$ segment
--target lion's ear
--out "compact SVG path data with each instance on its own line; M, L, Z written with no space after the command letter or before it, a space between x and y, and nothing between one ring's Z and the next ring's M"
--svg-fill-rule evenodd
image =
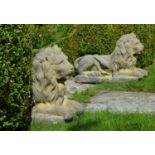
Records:
M134 37L136 37L136 34L133 32L130 34Z

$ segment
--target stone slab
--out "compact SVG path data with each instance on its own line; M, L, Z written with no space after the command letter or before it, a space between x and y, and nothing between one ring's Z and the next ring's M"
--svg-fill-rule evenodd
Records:
M90 84L94 84L104 82L117 82L132 81L137 81L139 78L135 76L124 76L118 75L113 77L111 76L93 76L81 75L77 75L75 78L75 82L79 83L83 83L87 84L86 83Z
M129 92L117 91L119 92L111 91L104 91L93 97L92 96L91 102L86 105L85 111L102 111L107 110L113 112L132 112L155 113L155 93L136 92Z

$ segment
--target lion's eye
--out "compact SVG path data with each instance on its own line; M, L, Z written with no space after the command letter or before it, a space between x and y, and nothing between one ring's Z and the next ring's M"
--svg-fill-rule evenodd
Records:
M64 61L65 60L61 60L58 64L62 64Z

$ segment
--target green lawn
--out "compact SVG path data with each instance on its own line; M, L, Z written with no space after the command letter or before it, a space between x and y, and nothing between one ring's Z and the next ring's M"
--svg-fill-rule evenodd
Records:
M133 113L115 113L104 111L102 112L86 112L82 114L71 122L66 123L62 124L53 125L51 124L44 124L36 123L32 122L31 126L31 130L34 131L48 131L46 130L53 131L146 131L155 130L155 114ZM79 93L75 93L71 98L80 102L89 102L90 98L90 97L94 96L97 92L104 90L121 90L134 91L155 92L155 67L150 67L148 70L149 73L148 77L145 78L137 82L133 82L109 83L104 83L98 84L94 87L87 90Z
M32 123L31 128L32 131L146 131L155 130L155 115L151 114L127 113L120 113L102 112L84 112L86 113L82 114L77 118L71 122L70 122L63 124L52 125L50 124Z

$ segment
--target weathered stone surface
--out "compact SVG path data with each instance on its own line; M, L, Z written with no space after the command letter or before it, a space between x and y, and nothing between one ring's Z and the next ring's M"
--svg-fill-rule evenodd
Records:
M105 77L99 76L101 77L95 77L94 75L94 77L86 75L77 75L75 78L75 82L80 83L86 83L93 84L100 83L104 81L111 81L111 78L113 77Z
M135 76L129 76L117 75L113 77L111 76L99 76L101 77L94 76L94 77L86 75L77 75L75 78L75 82L79 83L83 83L87 84L85 83L94 84L104 82L116 82L131 81L137 81L139 78Z
M33 113L32 116L34 122L41 122L55 124L59 124L57 123L61 124L59 123L64 123L64 117L60 116L47 114L43 113Z
M94 84L89 84L79 83L75 82L75 79L68 79L70 80L66 80L64 84L65 84L65 95L69 96L70 95L76 92L80 92L81 91L86 90L86 89L94 86Z
M106 92L102 92L97 95L93 97L92 96L91 102L86 105L85 111L102 111L106 110L114 112L140 112L151 113L155 113L155 93L134 92L122 92L108 91L104 91Z
M33 61L33 71L32 75L33 83L32 81L33 94L33 98L36 103L40 103L49 102L51 103L54 102L54 104L62 104L64 96L64 86L62 83L58 82L58 80L61 81L64 79L73 72L73 66L68 62L67 57L58 46L55 45L55 46L47 48L42 49L36 56Z
M135 56L134 55L140 54L142 51L144 47L133 32L130 34L123 35L117 42L114 51L110 54L112 55L86 55L76 59L74 64L80 75L80 76L75 77L76 81L76 82L83 83L92 83L98 83L104 81L114 81L119 80L117 81L124 80L136 80L148 75L147 71L144 70L136 67L135 68L137 60ZM108 79L107 75L108 76L110 77ZM117 78L120 76L120 79ZM129 75L130 76L132 77L130 79Z
M32 119L36 121L36 120L46 122L54 122L52 123L61 122L71 119L76 116L77 113L82 112L83 108L83 104L76 103L65 98L65 90L63 82L73 71L73 66L68 62L68 58L67 57L57 45L55 45L55 46L47 48L42 49L36 56L33 61L32 85L33 93L33 98L35 105L32 110Z

